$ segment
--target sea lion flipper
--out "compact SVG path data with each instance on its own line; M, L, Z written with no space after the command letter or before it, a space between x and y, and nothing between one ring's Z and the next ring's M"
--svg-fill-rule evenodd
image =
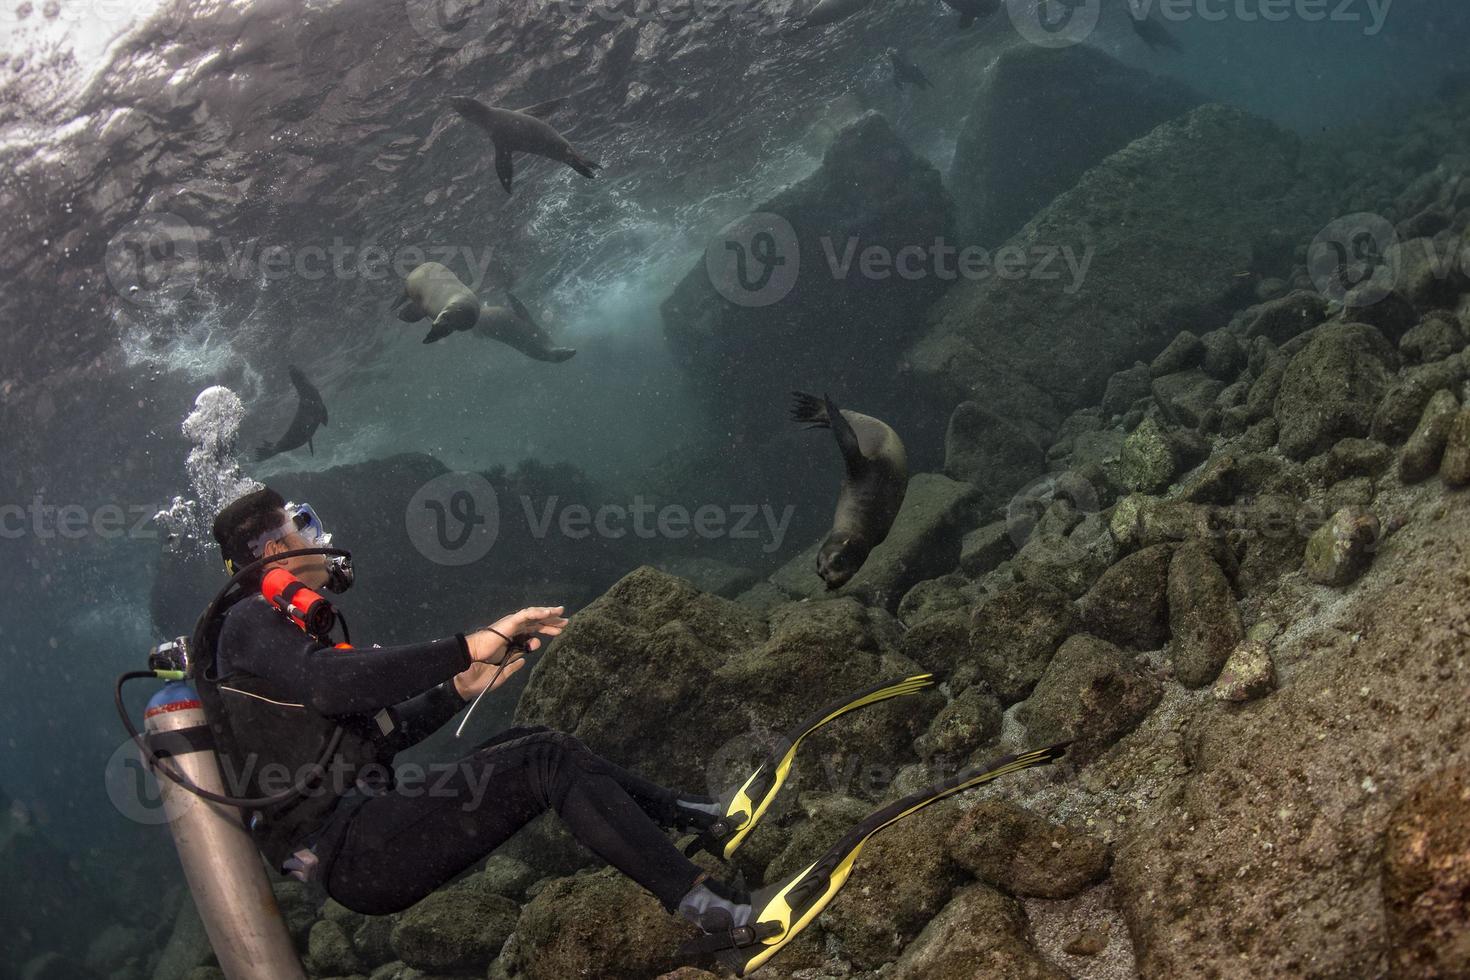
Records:
M823 400L825 404L827 419L842 453L849 478L857 478L867 469L868 461L862 453L858 437L850 422L842 414L838 407L828 396L824 395Z
M808 429L821 428L828 428L829 424L826 415L826 408L822 400L805 393L792 391L794 400L790 413L790 420L800 423L810 423L804 427Z
M307 443L309 450L310 454L314 456L314 443L312 438L308 437Z
M516 316L540 330L540 325L527 307L507 288L504 292L511 307Z
M503 145L496 145L495 165L498 178L507 193L512 192L513 172L513 161L511 151Z

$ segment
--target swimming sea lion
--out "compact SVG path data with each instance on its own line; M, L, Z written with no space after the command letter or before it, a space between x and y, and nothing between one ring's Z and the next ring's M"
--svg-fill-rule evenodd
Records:
M480 302L473 292L448 268L436 262L426 262L415 268L406 278L403 293L393 306L393 310L401 321L412 323L431 317L433 323L430 331L422 343L432 343L457 331L470 330L477 324L480 311Z
M896 87L901 88L907 85L913 85L925 91L933 86L924 72L918 65L904 57L898 49L890 48L887 53L893 70L893 80Z
M896 432L881 420L848 410L840 410L825 394L822 399L794 391L795 403L790 414L793 421L809 423L807 428L830 428L836 438L845 462L845 475L838 499L832 526L817 555L817 571L831 591L847 583L862 566L871 551L885 539L899 511L906 492L908 477L905 447Z
M1000 7L1002 0L942 0L945 4L960 14L959 28L964 29L971 27L977 19L987 18L996 12Z
M567 360L576 354L576 349L553 346L551 337L522 303L507 290L509 307L494 306L488 303L482 304L475 334L501 342L536 360L557 363Z
M255 461L262 461L284 452L306 445L314 456L313 436L318 427L327 424L328 417L326 408L319 392L294 365L289 370L289 376L298 394L298 408L285 434L278 441L263 443L255 452Z
M829 25L844 19L865 7L871 0L820 0L815 6L799 17L794 29L803 30L808 28Z
M449 99L450 105L462 116L487 130L495 149L495 164L498 177L507 193L511 192L514 172L512 153L525 152L562 162L586 178L594 178L601 165L582 155L554 128L538 116L552 112L564 99L558 98L519 110L490 106L472 98L456 96Z

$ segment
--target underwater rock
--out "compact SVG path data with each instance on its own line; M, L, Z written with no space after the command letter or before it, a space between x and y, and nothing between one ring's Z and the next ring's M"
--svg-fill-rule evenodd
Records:
M1470 374L1470 361L1466 351L1441 361L1403 370L1383 396L1374 413L1371 436L1381 442L1396 444L1403 442L1411 433L1419 422L1425 407L1437 391L1444 389L1455 390Z
M1339 441L1325 454L1311 461L1307 469L1307 473L1315 472L1324 482L1329 484L1356 477L1377 477L1388 469L1394 456L1390 448L1375 440L1359 438L1348 438Z
M1392 344L1397 345L1402 338L1420 320L1420 313L1403 295L1396 291L1390 293L1385 297L1379 298L1376 285L1367 283L1347 295L1343 301L1347 308L1342 318L1374 327ZM1362 296L1362 292L1370 292L1371 296Z
M1470 975L1470 770L1462 765L1441 770L1413 785L1390 814L1384 833L1382 890L1391 975L1397 977L1456 977Z
M1069 974L1047 961L1030 943L1028 919L1021 904L986 885L975 882L955 892L948 904L930 921L900 957L886 980L973 980L977 977L1003 977L1009 980L1065 980Z
M957 406L950 419L945 440L945 474L954 479L973 484L981 493L983 509L1001 503L1045 468L1046 452L1037 440L1022 428L972 402L964 402Z
M904 633L899 648L901 653L926 669L948 677L955 694L964 689L964 682L958 671L962 664L968 663L970 658L970 629L971 613L964 608L942 612L926 618L915 624Z
M1292 459L1304 459L1328 449L1338 439L1349 436L1361 436L1369 434L1373 410L1388 384L1388 372L1397 355L1380 332L1364 324L1331 324L1318 329L1304 349L1293 357L1283 378L1273 413L1280 426L1280 447Z
M944 575L955 570L959 564L964 528L971 526L978 491L972 484L952 480L940 474L920 473L911 478L900 510L885 540L872 551L859 571L840 589L830 594L859 597L864 602L895 611L906 592L919 582Z
M1080 766L1093 759L1146 718L1162 697L1162 684L1128 654L1104 640L1083 633L1069 637L1055 653L1030 698L1018 709L1017 718L1026 727L1029 744L1043 745L1071 740L1075 743L1068 751L1068 757Z
M595 977L608 980L643 980L676 968L675 953L679 944L694 933L688 925L668 914L650 893L611 868L601 872L553 880L527 905L515 927L519 940L517 944L524 980L565 980L572 977Z
M968 610L978 598L978 590L969 579L957 572L939 578L922 581L907 592L900 604L897 614L900 621L910 628L938 614L958 610Z
M1212 694L1218 700L1238 703L1256 699L1270 693L1276 686L1276 673L1269 645L1263 641L1247 637L1230 654L1212 688Z
M928 760L939 756L952 758L968 756L997 737L1002 729L1002 711L1000 703L984 684L974 684L966 687L936 715L927 732L916 741L915 747L922 759Z
M1140 400L1151 396L1152 375L1148 366L1140 362L1131 367L1116 373L1109 378L1101 403L1102 410L1108 417L1124 415Z
M1045 521L1038 524L1013 560L1015 571L1023 580L1055 588L1071 598L1079 597L1119 558L1120 546L1109 530L1107 520L1099 513L1089 513L1067 532L1050 529Z
M1313 534L1307 544L1304 562L1304 570L1308 578L1319 584L1338 587L1350 584L1367 570L1380 541L1381 529L1377 516L1362 507L1345 507L1335 513L1332 518Z
M365 918L352 934L352 945L359 959L371 968L393 961L395 957L391 944L391 940L395 919L388 916L370 916Z
M1157 420L1149 416L1124 441L1120 461L1120 479L1127 489L1142 493L1158 493L1170 485L1180 470L1174 442L1167 431Z
M1470 410L1462 408L1448 424L1444 450L1440 466L1440 476L1448 487L1458 488L1470 483Z
M1151 386L1155 402L1166 418L1173 424L1190 428L1199 428L1225 386L1223 382L1211 377L1201 369L1196 368L1156 378Z
M515 929L521 910L515 902L487 891L469 888L454 888L434 892L401 914L392 932L391 943L394 953L407 965L427 971L446 973L481 970L498 955L506 940Z
M537 880L539 876L536 870L523 861L502 853L492 853L486 860L484 869L480 876L480 886L493 894L516 900L523 897L527 888Z
M1426 404L1418 425L1408 439L1399 462L1399 478L1405 484L1414 484L1429 478L1439 470L1451 429L1460 411L1459 401L1451 391L1442 390L1435 393Z
M16 980L102 980L102 974L57 952L47 952L32 958L17 972L11 973L9 964L5 968L8 975L16 977Z
M1013 896L1058 899L1071 897L1104 878L1109 860L1108 847L1103 841L1052 822L1025 808L1006 801L987 799L969 808L948 837L948 847L953 860L977 878Z
M949 284L936 273L915 278L899 275L891 265L880 274L865 275L861 254L875 247L890 255L954 239L953 208L938 171L906 146L883 116L869 112L841 130L828 147L821 166L813 174L751 210L784 218L795 237L796 253L782 256L798 270L789 292L761 305L739 305L718 290L703 256L661 306L664 334L673 358L690 382L691 391L707 399L736 432L755 425L765 428L774 409L786 402L792 378L821 379L817 388L841 400L846 392L860 409L905 431L903 409L914 400L912 385L884 404L882 393L892 390L898 355L925 325L922 312ZM856 393L878 393L880 402L857 401ZM754 295L742 281L724 287ZM833 351L861 351L861 356L833 357Z
M1261 305L1246 313L1247 323L1243 335L1248 339L1263 337L1268 339L1278 346L1313 329L1325 321L1327 317L1327 305L1325 300L1318 292L1299 290L1279 299Z
M892 962L948 902L962 876L949 857L944 841L959 815L953 803L939 803L915 813L890 832L877 834L863 850L860 870L861 880L843 892L837 913L823 919L824 930L842 943L848 958L857 968L871 970Z
M1138 551L1124 558L1106 571L1078 603L1081 622L1086 631L1121 647L1142 650L1154 650L1163 647L1170 635L1167 599L1169 570L1174 548L1167 544L1158 544Z
M1227 505L1233 502L1245 485L1246 475L1238 457L1231 453L1223 453L1214 457L1181 485L1177 494L1177 499L1198 504Z
M966 534L962 540L960 568L966 575L977 577L983 576L1014 555L1017 546L1011 536L1009 522L1001 520L988 524Z
M663 559L654 563L654 567L688 581L701 591L727 598L734 598L755 585L759 577L753 572L710 557L698 556Z
M1150 376L1155 379L1177 373L1184 372L1201 365L1205 355L1205 348L1199 337L1187 330L1177 335L1149 365Z
M1071 410L1097 403L1110 377L1176 335L1181 321L1225 320L1243 288L1238 272L1251 265L1256 244L1269 233L1308 237L1317 217L1305 215L1296 194L1295 137L1237 110L1210 104L1157 128L1090 169L1075 187L1059 196L1007 244L1025 253L1068 245L1076 256L1092 254L1091 265L1074 292L1071 282L1034 278L958 283L932 309L933 328L908 351L907 359L917 379L942 397L974 401L1003 418L1052 431ZM1014 168L1014 145L988 137Z
M762 877L767 882L784 880L802 870L835 841L875 809L873 803L845 795L840 791L829 794L804 794L801 805L806 815L791 831L782 834L784 845L779 853L765 865ZM762 832L759 828L752 836L752 841Z
M1055 50L1018 42L1004 51L987 72L958 140L948 182L956 200L963 240L994 247L1013 235L1056 196L1074 186L1084 172L1156 126L1197 106L1201 98L1177 82L1126 66L1093 47L1078 46ZM1086 105L1065 93L1087 91Z
M1072 604L1064 593L1044 585L1024 583L987 599L974 612L970 636L971 656L978 676L987 683L1004 705L1010 705L1026 697L1045 672L1054 652L1075 626L1076 619Z
M307 955L312 971L319 976L334 976L361 973L362 967L352 942L340 923L324 919L318 921L312 926L309 937Z
M1398 345L1406 363L1415 365L1440 361L1464 349L1466 341L1463 331L1453 314L1438 312L1432 313L1405 334Z
M1213 681L1244 634L1240 614L1229 581L1217 562L1202 545L1191 543L1178 548L1171 561L1168 574L1168 597L1170 633L1170 657L1174 664L1176 677L1185 687L1198 688Z
M1460 264L1458 249L1444 249L1431 237L1395 242L1384 251L1384 261L1395 271L1397 291L1417 310L1427 312L1436 308L1453 307L1459 300L1460 294L1470 288L1470 278Z
M1239 338L1231 330L1221 329L1208 332L1200 338L1205 351L1202 366L1205 372L1212 377L1227 383L1233 382L1247 365L1248 355Z

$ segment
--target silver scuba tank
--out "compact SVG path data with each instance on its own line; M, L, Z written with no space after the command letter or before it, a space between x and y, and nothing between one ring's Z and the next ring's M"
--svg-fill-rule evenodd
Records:
M163 807L192 896L224 975L230 980L305 980L305 975L268 881L263 860L244 824L239 810L198 796L164 776L156 776ZM181 680L167 683L147 704L144 734L150 749L203 790L218 794L226 794L211 732L201 703L192 687Z

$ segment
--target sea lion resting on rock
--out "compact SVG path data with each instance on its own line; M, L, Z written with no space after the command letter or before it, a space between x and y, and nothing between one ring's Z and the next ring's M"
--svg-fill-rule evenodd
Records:
M552 339L522 303L510 292L506 291L509 307L493 306L487 303L481 305L478 323L474 331L476 335L499 341L536 360L557 363L570 359L577 351L573 348L553 346Z
M907 488L908 476L905 447L896 432L881 420L838 407L827 397L820 398L794 391L795 402L790 417L795 421L809 423L808 428L830 428L836 438L845 463L845 475L837 502L832 528L823 542L817 557L817 571L831 591L847 583L859 570L872 550L885 539L898 513Z
M436 262L426 262L413 269L405 280L403 293L393 306L393 310L401 321L412 323L428 318L432 320L432 328L422 343L432 343L455 332L469 330L476 326L480 315L480 302L473 292L448 268Z

